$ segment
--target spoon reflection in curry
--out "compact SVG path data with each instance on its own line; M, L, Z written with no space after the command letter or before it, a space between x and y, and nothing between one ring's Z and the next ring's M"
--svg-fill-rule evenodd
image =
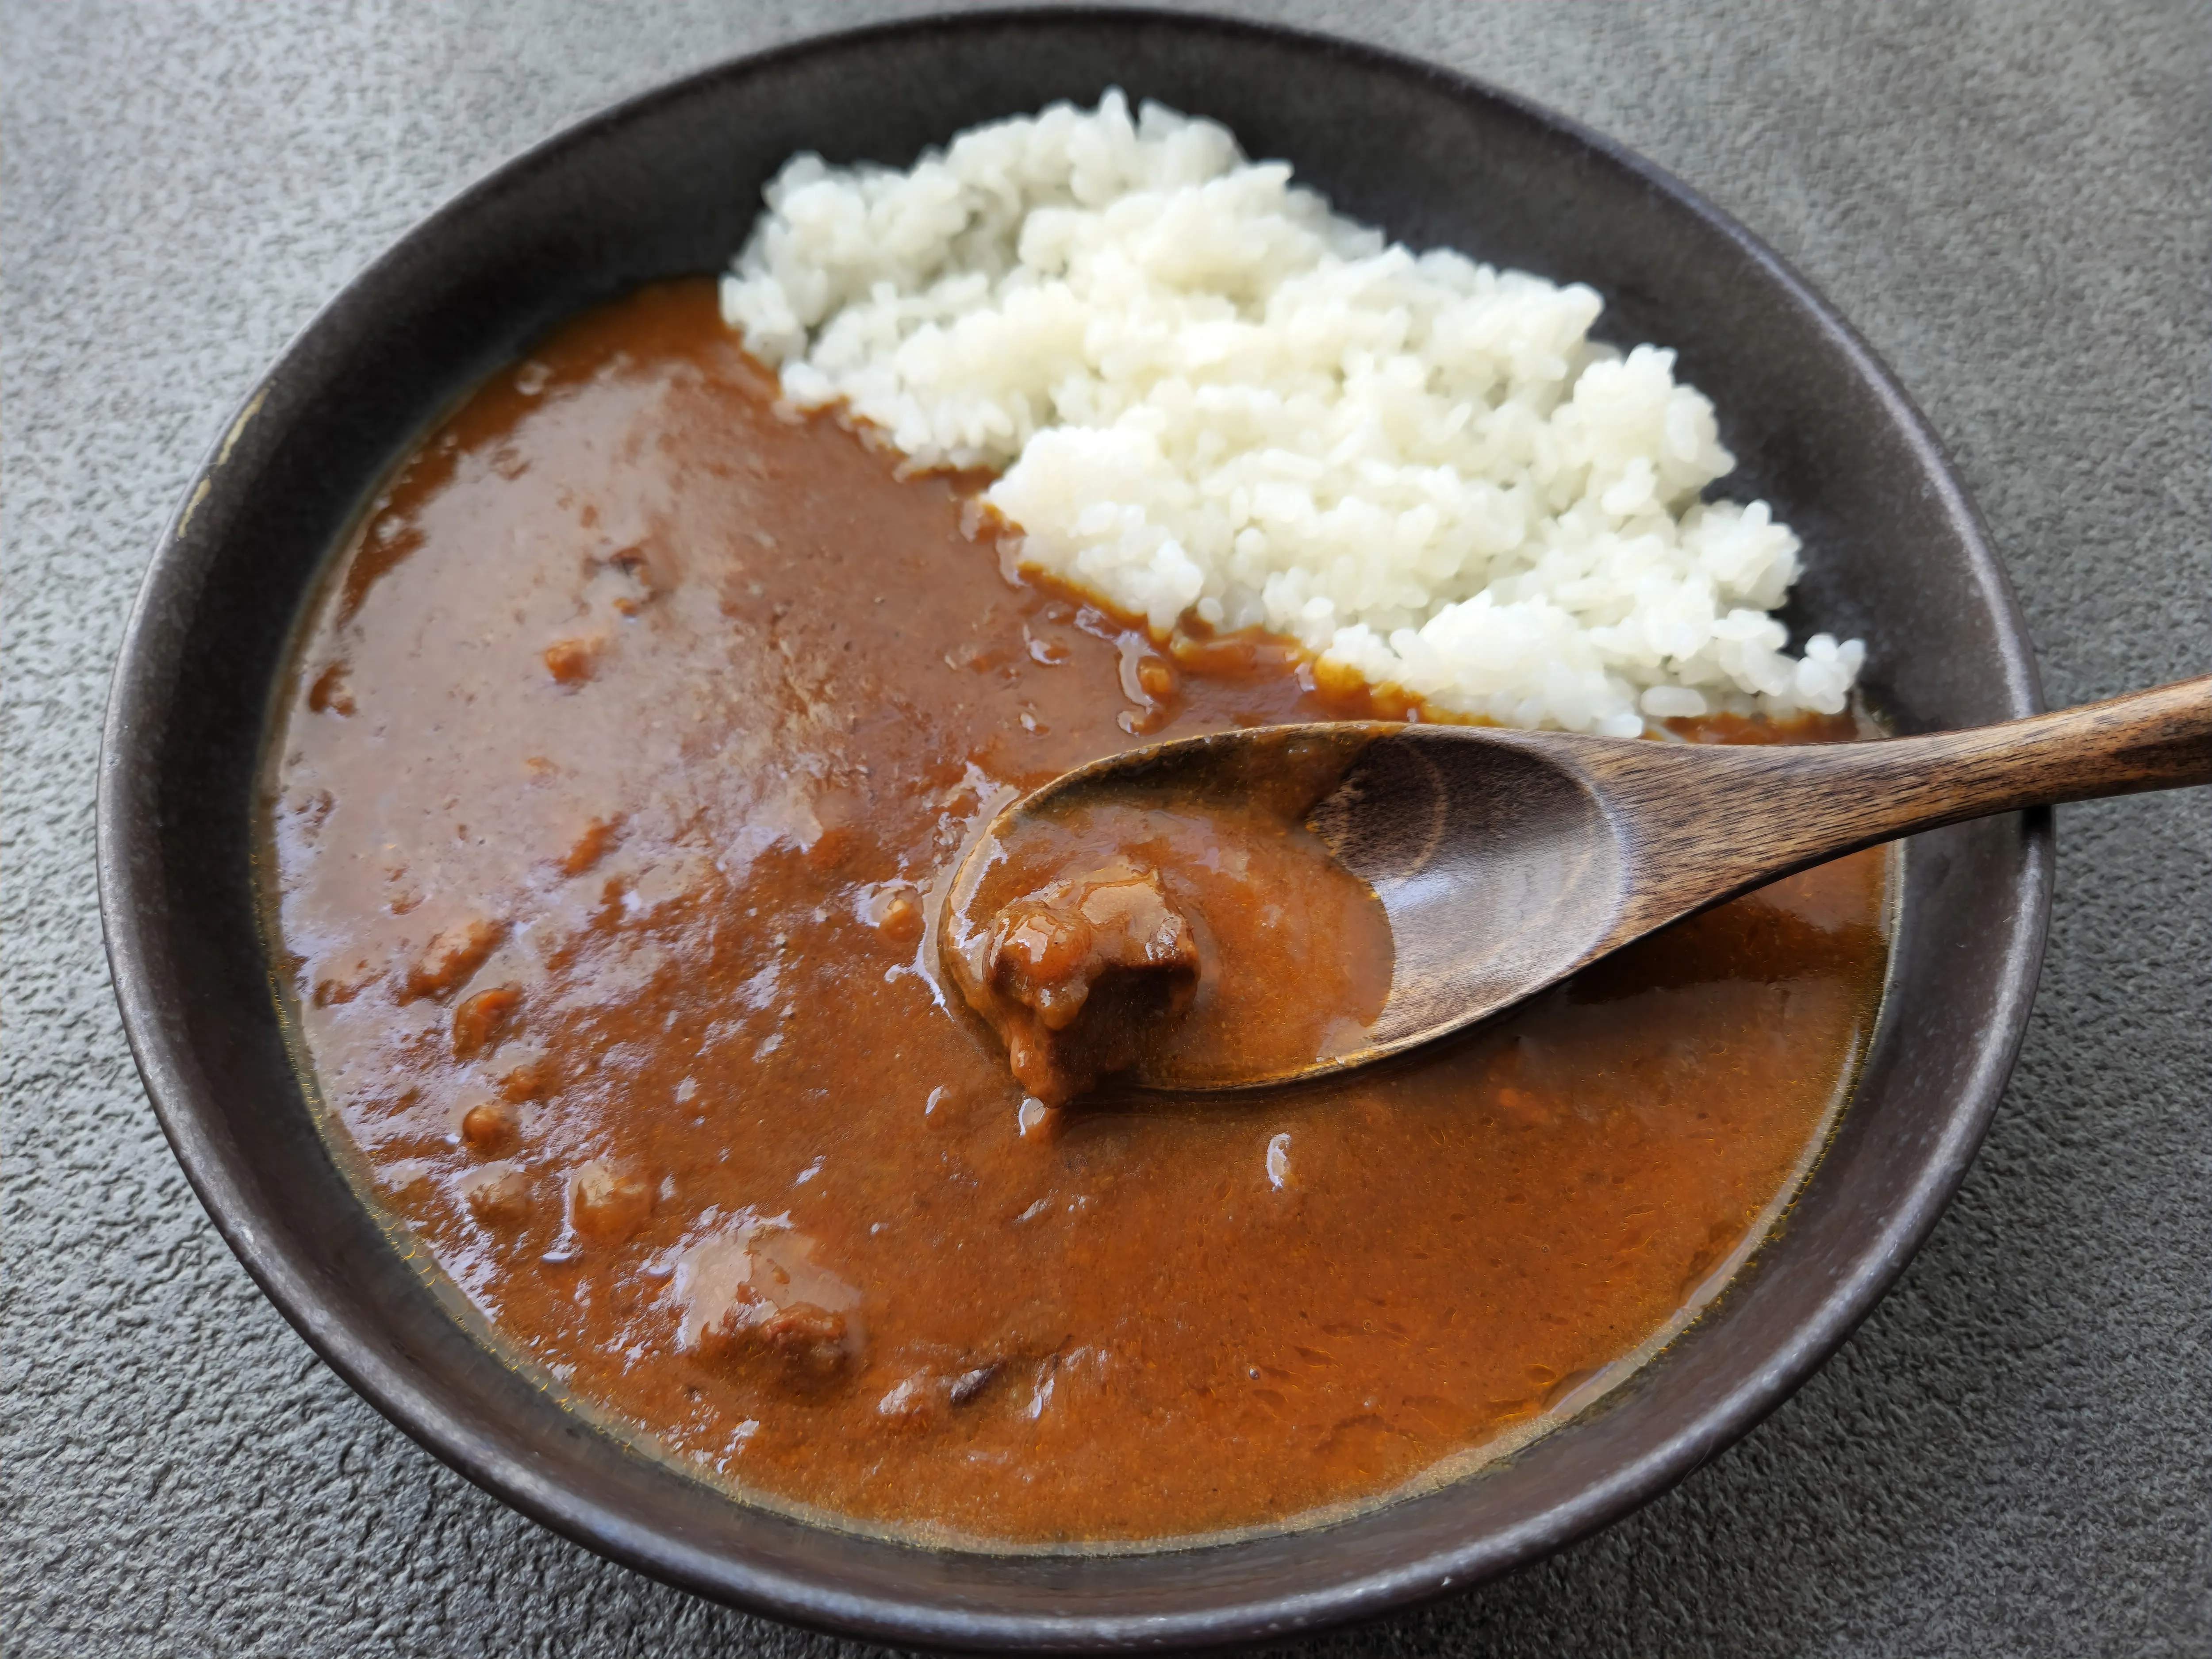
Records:
M956 872L938 933L940 957L962 990L1006 1039L1017 1073L1051 1103L1109 1074L1148 1088L1212 1090L1279 1084L1393 1055L1495 1014L1650 932L1796 870L1874 844L1964 819L2069 801L2212 782L2212 675L2087 706L1983 728L1835 745L1703 745L1446 724L1333 723L1237 729L1132 750L1070 771L1001 811ZM1176 872L1118 852L1044 886L1006 876L1034 839L1087 816L1142 839L1169 816L1200 823L1198 847L1212 847L1209 814L1273 825L1271 838L1358 894L1387 921L1387 987L1356 1026L1316 1019L1300 1029L1328 1035L1194 1061L1193 1045L1158 1041L1188 1006L1204 956L1174 902ZM1037 1046L1067 1042L1089 1027L1091 1047L1069 1073ZM1295 1000L1300 964L1267 966Z

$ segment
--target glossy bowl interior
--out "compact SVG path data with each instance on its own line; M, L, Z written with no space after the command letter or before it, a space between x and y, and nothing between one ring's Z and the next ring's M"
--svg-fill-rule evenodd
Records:
M216 446L156 556L129 631L113 690L101 766L99 861L110 960L134 1052L175 1152L220 1229L270 1296L337 1372L441 1458L526 1513L604 1553L696 1591L789 1620L899 1641L972 1647L1112 1648L1251 1640L1367 1614L1481 1582L1559 1547L1655 1495L1748 1429L1826 1357L1899 1273L1954 1188L1993 1109L2025 1024L2042 947L2051 855L2046 821L2014 817L1925 836L1910 856L1891 993L1852 1107L1788 1224L1697 1326L1595 1410L1479 1476L1327 1528L1164 1553L1048 1557L934 1552L811 1526L738 1504L590 1428L471 1337L389 1245L319 1139L294 1073L253 905L254 781L275 687L316 574L380 476L451 402L562 317L650 278L719 269L744 237L765 179L794 149L900 163L969 124L1117 86L1228 122L1252 155L1285 157L1341 207L1405 239L1596 286L1609 301L1601 335L1676 346L1683 374L1713 397L1739 467L1728 489L1770 499L1808 544L1792 623L1869 641L1869 692L1906 731L1977 724L2033 713L2039 694L2018 612L1967 500L1920 418L1858 338L1767 250L1675 181L1591 134L1509 97L1421 64L1270 28L1139 13L1060 12L923 21L736 62L622 106L520 159L421 226L341 295L283 357Z

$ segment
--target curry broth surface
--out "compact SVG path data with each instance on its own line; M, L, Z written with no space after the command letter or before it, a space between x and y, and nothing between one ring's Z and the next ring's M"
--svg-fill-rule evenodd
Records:
M388 1205L509 1340L585 1397L742 1487L868 1522L1017 1543L1141 1540L1273 1522L1397 1489L1449 1458L1506 1443L1674 1327L1691 1298L1763 1227L1816 1149L1874 1018L1885 960L1881 854L1838 860L1693 920L1418 1062L1275 1097L1080 1104L1035 1121L990 1035L938 986L923 939L932 885L996 805L1072 766L1134 743L1246 723L1370 715L1266 641L1217 641L1171 654L1068 594L1012 579L955 480L895 477L895 460L830 419L785 417L700 280L653 289L576 319L475 397L395 473L314 617L271 764L279 928L319 1085ZM759 1286L816 1322L773 1350L717 1342L715 1319Z

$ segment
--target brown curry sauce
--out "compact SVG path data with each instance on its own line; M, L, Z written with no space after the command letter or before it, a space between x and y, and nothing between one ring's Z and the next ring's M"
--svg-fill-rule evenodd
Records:
M957 479L896 477L896 459L830 418L786 416L698 280L653 289L576 319L468 401L387 482L319 605L270 761L276 929L296 983L303 1042L334 1125L387 1206L517 1349L611 1415L745 1492L869 1523L1017 1545L1146 1540L1287 1521L1475 1462L1585 1401L1672 1331L1766 1226L1819 1147L1875 1016L1885 962L1885 861L1877 851L1808 872L1673 928L1486 1028L1389 1069L1260 1097L1153 1097L1043 1109L1007 1074L1005 1052L931 968L933 887L998 805L1070 767L1139 741L1247 723L1373 716L1370 699L1321 687L1297 651L1260 638L1155 643L1074 595L1014 575Z

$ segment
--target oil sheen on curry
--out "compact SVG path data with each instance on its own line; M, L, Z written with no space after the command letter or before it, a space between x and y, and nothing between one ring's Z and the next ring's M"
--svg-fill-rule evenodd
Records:
M1389 933L1356 882L1296 881L1303 849L1182 819L1084 823L981 927L979 1016L933 944L947 875L998 807L1071 767L1138 744L1243 724L1390 715L1362 695L1322 686L1297 649L1256 635L1155 640L1080 598L1022 577L962 477L900 477L893 457L835 419L778 412L774 379L740 350L705 280L654 288L578 319L480 391L395 471L341 559L307 631L268 777L276 927L329 1126L360 1178L514 1347L597 1413L750 1497L856 1525L1000 1546L1131 1545L1312 1518L1469 1468L1571 1414L1675 1333L1771 1224L1820 1146L1874 1018L1885 963L1885 862L1873 852L1806 872L1678 926L1462 1039L1322 1085L1232 1096L1084 1090L1118 1057L1062 1042L1070 987L1172 1024L1182 1044L1333 1043L1371 1018L1389 981ZM1693 739L1771 735L1714 721Z

